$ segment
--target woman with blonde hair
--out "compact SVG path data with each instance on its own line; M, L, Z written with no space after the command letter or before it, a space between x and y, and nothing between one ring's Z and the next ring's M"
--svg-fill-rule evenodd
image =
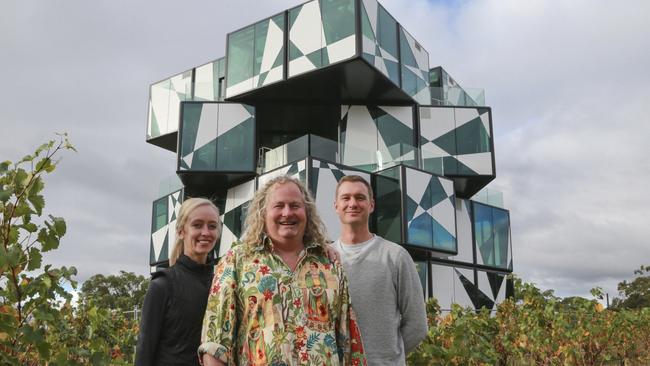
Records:
M191 198L184 201L180 209L176 224L176 237L175 244L169 259L170 268L154 273L145 298L136 353L136 366L161 365L199 365L196 350L200 342L201 325L213 272L213 263L208 263L208 255L213 250L220 235L221 224L218 209L210 200L203 198Z

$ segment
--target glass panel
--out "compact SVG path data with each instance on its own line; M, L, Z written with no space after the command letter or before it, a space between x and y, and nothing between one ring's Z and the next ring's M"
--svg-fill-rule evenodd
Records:
M171 89L171 81L168 79L152 85L150 88L150 100L149 123L148 133L149 137L157 137L163 134L167 131L167 123Z
M219 94L215 94L214 87L215 82L216 78L214 72L216 61L196 68L195 71L195 78L194 95L192 100L201 101L214 101Z
M485 187L471 198L474 201L482 203L500 208L505 208L503 200L503 193L497 190Z
M309 148L311 156L333 162L337 163L341 162L338 159L338 146L337 142L332 140L328 139L315 135L310 135L310 146Z
M198 149L194 150L193 157L191 168L193 170L201 171L202 170L211 171L216 169L217 143L216 139L211 142L206 144Z
M286 144L286 160L285 164L289 162L295 161L305 157L308 155L309 147L309 138L307 134Z
M289 25L288 29L291 30L303 6L298 6L298 7L291 9L288 14L289 21ZM289 45L288 60L290 61L295 59L301 56L302 54L298 48L297 48L291 41Z
M379 45L397 59L398 55L397 49L397 23L393 17L379 4L378 9L378 35Z
M325 44L328 45L354 34L355 31L354 0L321 0L321 13L325 39Z
M402 243L401 230L401 223L402 219L401 210L401 205L402 197L399 176L399 167L395 167L383 171L375 177L375 185L374 189L376 198L376 205L374 213L376 224L375 232L388 240L398 243Z
M254 140L255 126L253 118L249 119L231 129L227 132L219 136L217 140L218 152L216 155L216 169L222 171L254 171L254 165L253 150L250 145Z
M494 254L495 261L494 265L501 268L507 268L508 264L509 239L510 225L508 211L494 208L492 209L494 222L493 221L494 233L494 242L495 256Z
M153 203L153 212L152 233L156 232L168 223L167 212L168 214L168 197L166 196L161 198Z
M254 58L253 75L259 75L266 42L266 37L267 37L269 21L265 20L254 25Z
M439 175L444 175L444 170L443 159L438 151L434 151L431 149L429 149L425 146L421 146L420 152L422 157L422 169L431 173Z
M158 197L166 196L183 189L183 185L178 176L178 175L174 174L163 179L159 184Z
M429 70L429 81L431 86L434 87L441 87L442 78L441 75L442 71L440 67L437 67Z
M495 263L494 256L494 242L492 222L492 209L488 206L487 206L473 202L474 220L475 241L481 260L476 259L479 264L492 265Z
M186 156L194 150L194 144L196 140L198 131L198 127L201 115L203 104L199 103L185 103L183 110L183 128L181 132L181 144L179 148L180 152L180 156Z
M457 153L460 154L468 154L486 152L490 152L489 137L488 132L486 129L479 116L471 121L464 124L456 129Z
M402 88L408 95L413 96L418 92L418 79L416 75L409 69L405 66L401 66L402 76Z
M428 262L424 261L415 261L416 268L422 286L424 297L427 298L428 296L427 292L428 290L427 282L428 274Z
M228 38L227 66L227 82L229 88L252 77L253 73L254 43L254 26L250 26L235 33L230 34Z

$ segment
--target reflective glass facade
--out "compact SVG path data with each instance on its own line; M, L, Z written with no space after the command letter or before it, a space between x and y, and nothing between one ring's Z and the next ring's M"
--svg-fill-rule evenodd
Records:
M225 58L221 58L207 64L194 68L151 85L147 129L147 140L154 142L161 136L172 134L178 131L180 112L180 103L186 101L218 101L223 99L224 92L225 64ZM175 141L172 137L172 146L161 146L176 151Z
M473 221L475 242L477 254L477 263L484 265L504 269L511 269L510 258L511 245L510 240L510 223L508 211L500 208L485 205L477 202L473 202Z
M371 172L380 170L398 164L417 166L415 151L415 140L413 132L413 108L397 106L369 106L351 105L342 107L341 113L342 117L339 125L342 160L343 164L356 167Z
M239 30L228 35L227 60L227 79L226 96L229 97L281 80L283 76L284 56L284 34L285 30L284 15L280 14Z
M284 174L302 180L313 194L317 208L332 241L340 235L340 223L332 204L337 183L346 174L362 175L373 187L376 205L370 220L372 231L404 247L415 259L425 296L436 296L444 310L453 304L491 308L505 297L505 277L512 269L509 211L503 209L502 197L483 189L496 177L491 109L484 105L484 95L459 86L441 67L430 68L428 51L377 0L313 0L228 33L224 57L152 84L146 141L177 153L176 172L182 187L167 179L160 197L153 203L150 264L155 268L164 266L174 243L176 214L184 197L210 197L222 211L223 231L216 250L222 256L243 233L247 206L257 189L274 177Z
M220 103L215 102L205 103L192 102L183 104L179 153L179 170L209 171L214 172L255 172L255 150L252 144L255 139L255 121L254 108L240 104Z

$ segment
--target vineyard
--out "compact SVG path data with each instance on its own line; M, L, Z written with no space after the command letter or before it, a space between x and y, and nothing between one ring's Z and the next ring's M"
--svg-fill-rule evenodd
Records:
M60 135L58 139L50 141L15 163L8 161L0 163L0 365L132 365L138 328L136 310L130 318L124 314L139 307L148 284L144 277L125 272L117 276L96 275L87 280L79 294L80 302L74 303L68 288L77 288L75 267L55 268L43 262L43 253L56 250L66 232L66 224L62 218L49 215L44 219L44 176L54 171L59 161L53 158L62 150L74 150L66 135ZM632 282L623 281L618 285L622 299L615 299L612 308L605 309L598 300L603 294L597 289L592 291L593 300L576 297L562 299L554 296L552 291L541 291L533 285L514 277L515 297L500 304L494 313L484 310L478 312L456 306L449 312L442 314L435 299L430 299L427 304L429 331L428 337L407 359L411 365L650 365L650 266L642 267L634 273L639 276Z
M456 306L447 314L441 314L435 299L430 299L427 304L429 327L428 338L408 357L409 365L646 365L650 364L650 307L635 309L606 309L597 300L602 295L599 289L592 290L593 300L576 297L561 299L552 295L552 291L542 292L532 284L524 283L515 277L515 298L506 300L499 305L495 314L485 310L478 312Z

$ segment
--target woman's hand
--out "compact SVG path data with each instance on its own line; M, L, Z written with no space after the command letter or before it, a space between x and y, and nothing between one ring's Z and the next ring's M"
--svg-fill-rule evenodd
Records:
M202 365L205 366L225 366L226 364L209 354L205 353L202 356Z
M326 245L326 252L327 256L330 260L331 261L336 263L340 263L340 255L336 249L330 244L331 245Z

